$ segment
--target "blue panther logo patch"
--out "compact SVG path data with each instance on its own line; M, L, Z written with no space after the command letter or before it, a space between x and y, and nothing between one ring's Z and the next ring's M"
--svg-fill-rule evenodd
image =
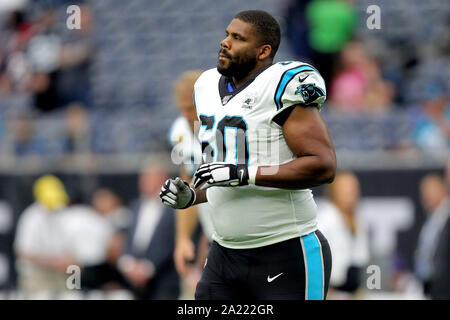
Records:
M298 86L296 92L295 90L295 94L301 94L306 105L312 102L313 102L324 95L324 92L318 87L313 84L303 84L299 86Z

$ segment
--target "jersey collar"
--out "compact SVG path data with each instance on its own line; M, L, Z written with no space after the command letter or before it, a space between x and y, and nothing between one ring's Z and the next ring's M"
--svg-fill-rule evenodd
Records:
M261 68L254 73L243 85L238 88L235 88L232 79L228 77L222 75L219 80L218 86L219 88L219 92L221 100L223 106L227 104L233 97L243 90L254 81L256 77L271 66L273 65L273 63Z

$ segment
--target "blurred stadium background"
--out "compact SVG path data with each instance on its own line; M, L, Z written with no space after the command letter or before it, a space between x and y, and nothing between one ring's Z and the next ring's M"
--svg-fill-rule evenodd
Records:
M24 210L34 202L33 186L37 178L52 173L61 179L71 200L89 205L98 211L103 211L93 195L104 196L111 208L97 214L102 217L115 210L131 211L132 201L139 196L138 177L143 166L150 160L171 155L167 137L170 126L179 115L173 96L173 82L188 69L207 69L215 66L219 44L225 28L237 12L248 9L262 9L271 13L281 22L283 38L276 60L300 60L313 63L327 78L328 99L322 111L337 149L339 169L355 172L361 186L360 214L367 226L369 242L369 259L366 264L379 266L381 271L381 289L368 290L366 280L370 276L363 267L358 295L351 298L374 299L425 299L421 282L415 272L415 259L420 233L430 209L424 203L424 191L420 187L422 178L431 173L445 177L445 169L449 160L450 132L450 110L448 102L450 83L450 2L446 0L351 1L325 0L260 0L249 3L238 0L160 0L137 0L123 1L101 0L72 1L58 0L0 0L0 295L4 298L20 297L19 267L15 257L14 244L18 222ZM68 5L81 7L81 30L69 30L66 25ZM370 14L366 10L373 3L381 8L381 29L368 29L366 22ZM120 297L131 298L124 287L96 286L94 292L110 292L122 288ZM314 190L320 204L323 199L323 187ZM176 174L178 167L171 165L169 174ZM115 259L121 255L120 244L115 253ZM98 191L110 192L109 197Z

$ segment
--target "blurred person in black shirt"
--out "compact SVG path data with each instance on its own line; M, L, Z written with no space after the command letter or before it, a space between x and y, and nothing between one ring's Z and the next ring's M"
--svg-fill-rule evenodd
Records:
M26 48L27 58L30 64L31 70L31 75L28 84L28 90L32 93L34 101L34 105L38 110L47 111L55 109L60 106L60 98L57 91L56 83L58 75L58 70L60 66L61 39L55 29L55 12L49 7L41 11L35 24L35 34L30 40Z
M125 253L119 260L119 268L132 285L136 299L178 299L180 292L180 280L174 264L173 256L175 243L175 211L171 208L163 205L159 199L160 186L167 180L168 171L164 163L170 162L158 162L145 167L139 178L140 197L131 206L133 214L130 224L126 232L126 240Z
M449 249L449 227L450 201L448 189L443 178L437 174L429 174L422 179L420 185L420 189L422 204L428 215L420 233L419 239L415 255L415 261L414 270L418 279L422 281L425 295L433 299L450 299L450 285L449 270L450 264L449 260L450 256ZM446 170L450 170L450 167Z

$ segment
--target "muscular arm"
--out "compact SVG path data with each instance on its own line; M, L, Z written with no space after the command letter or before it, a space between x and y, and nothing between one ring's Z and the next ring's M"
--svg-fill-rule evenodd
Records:
M195 205L206 202L208 201L206 195L206 191L208 190L203 190L195 189L196 195L196 201L192 204Z
M317 108L300 106L294 108L283 126L283 134L288 145L297 158L285 164L278 166L259 166L257 172L255 182L256 185L288 189L304 189L332 182L334 178L336 170L336 157L332 141L325 123Z

